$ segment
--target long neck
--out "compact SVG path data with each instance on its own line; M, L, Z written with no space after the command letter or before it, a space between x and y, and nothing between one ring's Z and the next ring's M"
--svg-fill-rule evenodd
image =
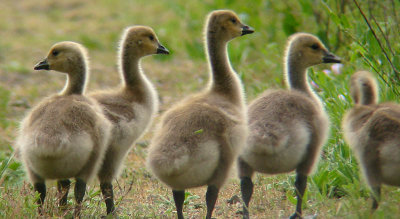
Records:
M150 103L154 102L156 98L156 94L155 90L150 82L141 70L140 65L140 56L134 53L135 49L125 49L121 56L121 67L120 71L122 77L123 89L126 93L125 97L132 101L144 103L146 102Z
M286 77L289 89L293 89L307 93L307 94L311 92L311 90L307 81L307 69L306 67L302 67L300 63L299 64L295 57L291 57L289 56L286 61L286 65L285 74L287 78Z
M207 48L207 54L209 59L211 74L209 85L210 89L214 92L217 92L229 97L233 102L242 102L242 90L241 86L240 81L236 74L232 69L228 58L227 51L227 42L217 39L213 33L208 33L206 42Z
M308 75L307 74L307 67L303 66L297 58L289 55L287 58L285 65L286 67L285 71L286 79L289 89L299 91L303 93L311 98L315 101L322 106L322 104L319 98L312 90L307 80Z
M85 92L87 77L88 79L88 71L86 63L83 60L82 62L76 65L75 66L74 70L67 74L67 81L65 86L62 92L60 93L63 95L68 95L77 94L81 95Z
M132 52L132 50L124 49L124 51L122 51L121 60L121 69L122 78L124 86L129 87L127 88L132 88L136 86L142 82L142 75L140 71L140 60L137 55Z
M377 97L378 95L376 90L369 84L370 85L362 86L364 85L359 85L360 89L360 98L359 103L363 105L366 105L377 104Z

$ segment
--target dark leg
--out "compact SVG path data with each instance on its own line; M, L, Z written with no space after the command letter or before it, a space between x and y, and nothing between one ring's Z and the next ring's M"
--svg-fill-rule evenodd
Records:
M77 203L76 206L74 214L74 217L80 218L81 208L83 206L81 206L83 199L83 198L85 194L86 186L86 182L85 182L81 179L78 178L77 177L74 191L75 195L75 199Z
M58 180L57 183L58 192L60 197L59 204L59 206L65 206L67 203L67 199L70 187L70 180L66 179L62 180Z
M248 212L249 203L251 199L253 191L253 185L252 181L250 177L241 177L241 188L242 198L245 204L245 206L243 206L243 217L244 219L248 219L249 217L249 210Z
M185 191L183 190L177 191L179 190L173 190L173 197L175 202L177 213L178 219L183 219L183 207L185 196Z
M297 199L296 212L289 218L293 219L297 218L301 218L302 212L302 205L303 197L307 184L307 175L301 173L297 173L295 184L296 189Z
M110 182L103 182L105 183L100 183L100 185L103 196L104 197L107 209L107 215L114 213L115 209L114 202L113 190L112 183Z
M377 209L378 208L381 192L381 188L380 186L376 186L372 188L371 196L372 196L373 201L372 205L372 209L373 211Z
M212 213L214 209L215 204L218 197L219 190L216 186L212 185L209 185L207 189L206 195L206 199L207 211L206 219L211 219Z
M40 196L39 200L37 202L38 206L39 205L38 209L39 215L43 215L43 205L45 200L46 194L46 187L45 182L36 182L38 183L34 183L34 190L38 192Z

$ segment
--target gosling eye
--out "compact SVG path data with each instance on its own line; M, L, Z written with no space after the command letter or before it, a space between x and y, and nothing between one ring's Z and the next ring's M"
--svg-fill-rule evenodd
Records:
M310 47L314 50L318 50L319 49L319 45L317 44L312 44Z
M150 35L149 38L151 41L154 41L154 36Z
M237 20L235 18L231 18L231 22L234 24L236 24Z
M53 50L52 53L53 56L57 56L59 53L59 51L57 50Z

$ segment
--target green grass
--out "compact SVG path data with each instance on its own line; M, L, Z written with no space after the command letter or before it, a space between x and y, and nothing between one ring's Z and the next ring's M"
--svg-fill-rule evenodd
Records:
M61 90L65 79L63 75L50 72L33 72L33 65L45 56L51 45L58 41L69 40L80 42L90 50L92 75L88 90L117 86L119 79L116 70L116 50L122 29L130 25L141 24L153 27L161 43L171 51L170 56L155 56L143 59L143 69L155 84L162 100L161 112L188 94L199 90L205 85L207 78L207 65L203 49L203 27L206 14L211 10L227 8L236 11L244 22L255 29L256 33L232 41L229 46L230 59L233 66L243 80L249 102L265 89L284 87L282 57L287 37L294 32L308 32L318 35L331 51L343 58L344 64L341 74L324 74L323 70L330 69L330 65L319 65L310 71L310 79L318 85L317 93L323 100L331 121L331 134L315 173L308 182L307 200L304 205L305 214L317 214L322 218L395 218L399 214L400 188L384 186L381 207L371 216L369 191L359 173L359 167L348 145L344 142L340 125L343 114L352 104L348 91L349 76L356 70L364 69L374 72L380 83L380 97L382 101L397 101L400 91L398 87L399 81L400 56L396 52L400 50L400 13L400 3L394 0L374 1L313 0L297 1L269 1L265 0L241 1L226 0L206 1L165 0L155 1L140 0L134 1L117 0L84 1L76 0L66 1L36 0L20 2L6 0L0 2L0 26L2 37L0 44L0 210L0 218L36 217L36 196L32 191L20 162L12 158L12 146L18 131L18 124L30 107L37 103L44 97ZM126 161L126 167L116 185L116 199L120 218L168 218L176 216L171 191L150 175L144 166L147 142L151 140L152 132L151 128L149 133L133 148ZM294 210L295 195L293 185L295 175L291 173L277 176L255 175L255 191L251 204L251 214L259 218L288 217ZM220 218L240 217L241 204L227 204L232 195L240 195L239 183L235 173L221 192L214 216ZM185 216L198 218L205 216L204 187L186 191ZM96 181L89 185L85 201L84 217L104 215L105 207ZM70 216L71 211L61 212L55 207L55 182L48 182L49 191L46 203L46 214L51 217ZM70 192L69 207L73 207L73 191Z

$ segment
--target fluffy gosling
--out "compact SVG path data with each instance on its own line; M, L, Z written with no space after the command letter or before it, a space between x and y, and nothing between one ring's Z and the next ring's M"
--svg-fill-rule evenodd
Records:
M342 124L345 138L351 148L355 154L361 167L361 170L371 190L371 195L373 200L372 209L378 208L378 204L381 194L381 185L384 184L395 186L400 186L400 105L388 102L378 104L378 88L376 80L370 72L364 71L359 71L352 75L351 80L350 92L355 105L345 114Z
M151 123L154 116L158 110L158 98L156 90L140 68L140 59L146 56L156 54L169 54L168 50L160 44L155 33L150 27L144 26L133 26L125 29L121 41L118 61L122 84L119 88L107 91L98 91L89 95L98 101L103 108L108 119L112 122L113 126L110 142L102 165L98 174L101 190L105 199L108 215L115 211L113 193L112 180L117 177L122 165L124 159L128 153L130 148L138 138L143 135Z
M253 184L251 178L254 172L273 174L285 173L296 170L297 175L295 184L297 196L296 212L290 218L300 218L302 214L302 199L307 183L307 177L311 172L319 156L321 148L327 139L329 127L329 120L318 97L312 91L307 81L307 68L322 63L340 62L339 58L329 52L316 36L304 33L298 33L291 36L288 41L284 59L285 72L284 73L289 90L268 90L250 103L248 111L249 125L249 135L246 146L239 158L239 175L241 182L242 197L245 204L243 208L243 218L249 218L248 206L253 192Z
M207 212L206 218L211 218L219 191L227 177L228 172L244 143L247 136L247 123L246 108L242 85L239 78L230 65L227 53L227 43L237 37L255 32L252 29L242 23L233 11L223 10L210 12L207 18L205 30L205 46L210 68L210 78L208 86L200 93L190 96L170 109L164 114L150 146L147 159L147 164L153 174L172 189L178 217L179 219L183 218L183 206L185 194L184 189L208 185L206 196Z
M67 201L68 189L70 185L69 178L76 178L75 197L77 204L75 211L75 216L79 216L82 202L86 188L86 183L97 173L106 150L111 128L111 124L104 116L101 108L90 98L83 96L89 72L86 50L79 44L72 42L60 42L53 46L45 59L35 66L34 70L52 70L67 73L67 81L64 90L60 93L46 98L34 107L22 121L17 141L18 149L30 180L34 186L34 190L40 194L39 205L39 214L43 213L42 207L46 194L45 179L58 179L58 190L61 197L59 205L65 205Z

